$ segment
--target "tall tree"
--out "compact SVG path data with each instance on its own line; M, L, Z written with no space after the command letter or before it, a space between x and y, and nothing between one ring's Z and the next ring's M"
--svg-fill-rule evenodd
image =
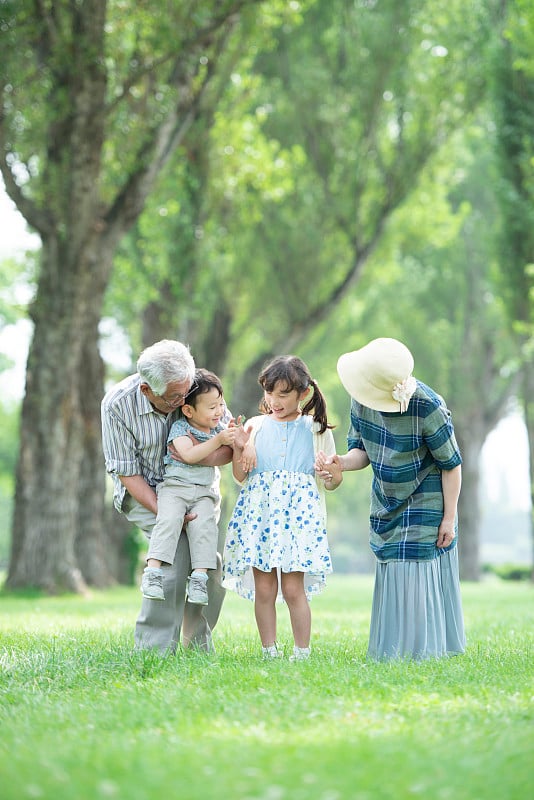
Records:
M48 0L44 2L19 1L2 3L2 110L0 116L0 166L8 193L30 225L41 235L42 247L37 289L30 311L35 331L28 356L26 390L23 402L10 568L7 583L11 587L34 585L50 591L85 588L75 551L76 535L91 541L103 526L104 479L96 432L103 371L97 344L102 305L117 244L139 215L158 174L197 117L201 100L212 79L220 53L259 0L206 0L201 4L171 0L164 5L144 2L133 5L123 0ZM91 567L91 578L103 583L111 579L95 547L98 566Z
M484 59L491 36L487 3L473 4L467 19L462 4L425 2L357 4L340 1L310 4L301 24L277 32L278 46L260 54L248 70L246 57L238 66L220 107L222 124L215 124L210 140L202 139L203 158L191 160L193 164L211 164L211 169L195 170L205 224L197 241L189 231L194 257L187 259L191 300L189 334L195 353L233 378L232 404L240 411L253 412L257 396L256 376L261 363L273 352L301 347L312 330L335 311L344 297L366 296L358 284L365 264L370 265L398 211L408 204L404 224L418 212L410 199L433 156L446 145L450 160L452 134L471 117L470 113L484 97ZM454 315L427 296L422 301L429 315L441 314L457 327L447 331L451 351L438 353L447 365L457 352L467 353L446 385L447 396L456 402L458 428L464 433L463 577L478 578L479 566L477 497L479 454L486 435L502 412L509 382L499 380L499 367L507 357L494 338L495 315L486 304L492 261L480 222L481 203L474 197L474 210L454 250L450 246L443 264L420 275L414 291L439 278L440 270L450 278L447 303L459 305ZM223 332L214 343L208 326L194 326L194 299L209 283L203 261L210 264L209 282L216 289ZM394 318L387 323L403 337L414 338L414 313L410 310L404 330ZM421 346L420 364L432 364L438 354ZM225 103L242 109L240 118L224 116ZM150 309L159 308L158 321L165 320L165 301L160 297ZM484 197L480 177L473 181L475 195ZM401 262L409 273L410 259L405 255Z
M500 202L502 221L499 237L502 291L506 301L510 323L517 341L517 367L521 377L520 393L528 436L530 460L531 530L534 551L534 135L534 10L531 3L519 0L502 4L506 15L503 34L496 48L494 58L494 97L500 172L498 195Z
M412 0L402 4L389 0L379 3L317 2L307 6L301 22L275 30L276 47L247 53L237 66L220 105L209 143L209 165L201 192L205 221L196 244L196 264L208 263L226 333L216 340L226 344L226 354L218 347L217 361L231 380L236 406L249 414L256 402L256 376L263 361L274 353L295 348L353 290L370 255L374 252L393 213L406 201L429 159L471 112L483 95L484 77L481 57L490 32L485 3L475 3L467 20L461 2L448 3L446 9L440 0ZM205 357L213 354L209 328L191 325L189 331L194 351ZM188 273L193 295L206 284L206 269ZM239 107L241 117L224 113Z

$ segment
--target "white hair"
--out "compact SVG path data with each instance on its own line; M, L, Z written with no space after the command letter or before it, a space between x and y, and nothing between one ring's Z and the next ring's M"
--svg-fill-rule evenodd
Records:
M172 340L161 340L143 350L137 362L137 371L141 378L152 390L156 395L163 395L169 383L189 381L193 383L195 372L195 365L194 360L187 346L178 341Z

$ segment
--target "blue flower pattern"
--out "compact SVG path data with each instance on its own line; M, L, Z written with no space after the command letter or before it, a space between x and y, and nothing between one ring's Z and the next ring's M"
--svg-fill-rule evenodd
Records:
M333 571L325 525L323 508L313 473L313 447L299 448L298 444L293 453L283 459L293 468L299 460L299 452L306 462L305 469L270 469L253 472L239 494L228 528L224 561L224 585L250 600L254 600L253 566L266 572L276 568L284 572L303 572L305 588L308 598L322 590L326 582L326 574ZM297 437L308 435L311 444L311 430L307 419L303 418L295 433ZM262 444L270 445L270 437L257 435L258 465L262 462L260 455ZM281 428L281 424L265 420L264 428L268 422Z

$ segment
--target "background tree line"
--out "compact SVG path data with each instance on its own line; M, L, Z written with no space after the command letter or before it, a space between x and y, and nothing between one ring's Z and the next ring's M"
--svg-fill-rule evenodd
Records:
M99 407L109 373L99 351L102 320L110 317L126 332L134 357L142 347L166 336L188 342L197 361L222 375L232 410L251 415L258 404L257 372L271 354L296 351L306 359L329 400L339 450L343 452L349 402L334 374L337 355L384 333L405 340L414 352L417 376L442 391L452 409L465 463L462 499L462 576L477 580L480 571L478 487L480 449L514 395L522 399L532 455L532 291L534 252L533 214L534 14L527 1L477 0L467 8L457 0L307 0L300 2L237 0L132 4L126 0L33 3L24 1L2 4L1 34L3 105L0 117L1 170L8 193L42 241L28 314L34 325L21 416L8 587L36 586L51 591L108 585L118 577L126 533L110 509L101 453ZM366 504L367 478L351 481L331 502L333 539L366 538L366 512L354 526L354 502Z

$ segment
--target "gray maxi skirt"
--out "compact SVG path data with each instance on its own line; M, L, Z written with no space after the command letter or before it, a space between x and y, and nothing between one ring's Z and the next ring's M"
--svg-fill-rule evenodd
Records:
M376 660L397 659L409 659L420 660L460 654L465 651L465 638L463 616L461 603L457 547L430 561L399 561L377 562L370 628L368 657Z

